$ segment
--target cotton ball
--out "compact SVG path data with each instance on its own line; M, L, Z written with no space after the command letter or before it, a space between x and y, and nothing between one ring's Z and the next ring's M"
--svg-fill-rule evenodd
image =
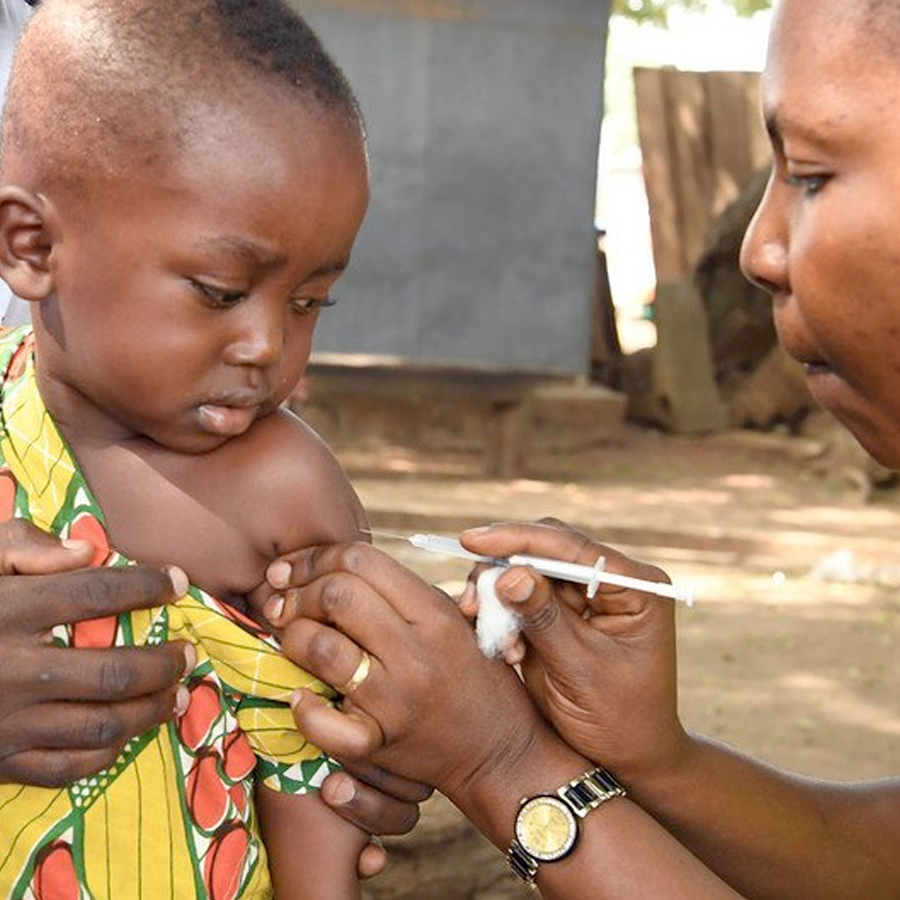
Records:
M502 567L494 567L481 572L476 583L476 596L478 604L478 612L476 624L476 634L479 647L487 657L499 656L520 631L521 617L503 605L497 597L495 587L497 579L506 569Z

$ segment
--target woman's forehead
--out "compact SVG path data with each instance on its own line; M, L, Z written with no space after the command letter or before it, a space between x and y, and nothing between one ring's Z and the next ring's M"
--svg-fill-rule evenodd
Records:
M782 0L773 19L767 63L763 76L764 103L771 105L788 96L816 107L837 97L862 99L878 83L891 89L869 99L878 103L894 99L894 84L900 85L900 57L895 58L882 34L875 34L867 25L867 0Z
M888 57L895 53L900 60L900 0L780 0L775 8L770 38L769 62L786 52L803 52L825 47L839 55L867 55L874 52Z

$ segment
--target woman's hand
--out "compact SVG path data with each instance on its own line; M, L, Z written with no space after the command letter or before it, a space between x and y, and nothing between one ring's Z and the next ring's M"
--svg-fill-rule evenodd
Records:
M583 586L547 580L530 569L515 567L502 574L496 584L497 597L521 616L524 643L515 655L532 696L562 737L581 754L612 769L621 779L639 781L644 774L670 763L685 745L685 736L677 716L675 641L673 601L601 583L595 597L588 599ZM475 553L503 557L521 553L541 556L593 566L602 555L609 571L656 581L669 580L658 568L636 562L560 522L548 520L536 524L508 523L463 532L461 542ZM462 603L471 610L472 586L467 587Z
M506 768L527 752L537 730L547 730L515 673L499 662L482 657L471 629L450 599L377 549L365 544L320 546L291 554L270 566L269 581L281 593L265 605L266 618L281 631L283 651L292 659L332 685L348 684L366 652L372 661L366 678L348 693L340 711L321 704L311 693L299 692L294 709L301 728L310 739L340 758L365 759L407 778L433 785L452 797L496 767Z

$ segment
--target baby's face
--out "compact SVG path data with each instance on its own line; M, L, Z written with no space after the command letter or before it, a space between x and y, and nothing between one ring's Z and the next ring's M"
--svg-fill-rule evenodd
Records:
M783 346L805 366L808 385L818 401L836 415L875 457L890 467L900 467L900 134L900 60L889 55L878 42L863 40L856 22L846 16L846 0L783 0L774 23L769 60L763 79L763 101L773 143L774 171L766 194L747 235L741 257L744 271L772 293L776 326Z
M191 143L173 165L134 169L92 195L87 211L61 217L64 238L54 247L54 293L37 305L35 319L41 385L50 409L73 430L117 441L140 435L168 448L190 453L207 451L242 433L284 401L305 371L318 312L347 263L368 202L367 162L359 129L337 113L311 108L284 93L260 90L252 102L202 112Z

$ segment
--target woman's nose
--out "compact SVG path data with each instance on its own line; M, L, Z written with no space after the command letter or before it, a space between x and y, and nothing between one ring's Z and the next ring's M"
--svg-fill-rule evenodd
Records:
M787 233L784 209L774 174L770 179L759 206L746 231L740 253L740 266L743 273L751 282L772 294L778 294L786 289L788 279L787 264Z

